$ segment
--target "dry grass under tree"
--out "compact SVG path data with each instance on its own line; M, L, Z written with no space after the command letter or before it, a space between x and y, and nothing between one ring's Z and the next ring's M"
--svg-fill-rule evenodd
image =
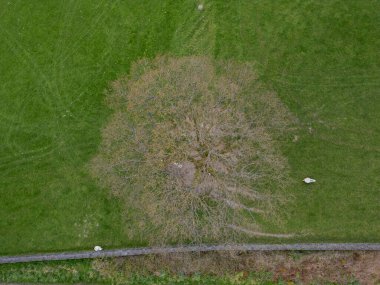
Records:
M277 218L279 205L285 201L283 190L289 183L287 161L279 152L275 142L276 137L289 130L294 121L287 110L273 93L264 92L257 82L251 65L228 62L215 62L205 57L185 57L181 58L159 57L154 60L141 60L134 65L129 76L113 82L107 96L107 102L115 112L102 132L103 139L99 153L91 162L91 171L103 186L111 189L113 193L125 201L127 232L134 239L142 237L151 244L162 244L174 242L191 242L214 241L224 242L242 240L248 236L270 236L287 237L292 235L279 235L260 232L258 220Z

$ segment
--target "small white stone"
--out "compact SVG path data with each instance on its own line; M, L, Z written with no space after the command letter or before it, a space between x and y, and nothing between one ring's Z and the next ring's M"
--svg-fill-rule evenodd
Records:
M314 183L316 182L316 180L312 178L306 177L308 178L304 178L303 181L304 182L307 184Z
M205 8L204 7L203 4L199 4L198 6L198 10L201 11Z
M103 250L101 246L95 246L94 249L94 251L99 251Z

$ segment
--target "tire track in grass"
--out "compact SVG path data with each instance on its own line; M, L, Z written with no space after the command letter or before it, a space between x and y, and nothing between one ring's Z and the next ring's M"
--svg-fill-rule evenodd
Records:
M5 43L14 55L17 58L29 68L33 72L37 71L44 82L45 90L40 93L43 95L43 100L41 103L47 108L55 113L56 119L54 121L57 126L59 125L59 120L62 116L62 111L67 110L66 105L62 100L61 92L56 81L49 79L38 64L32 57L30 53L17 42L9 32L3 29L0 29L4 36L3 38ZM54 149L48 151L48 147L37 149L19 155L11 155L12 159L6 158L0 158L4 162L0 162L0 168L2 169L18 166L25 163L35 161L43 158L52 153ZM8 128L8 137L7 141L10 141L10 137L11 133L19 133L20 125L12 122ZM17 147L12 144L8 144L11 149L15 149ZM56 94L54 101L49 94ZM23 150L19 148L14 152L19 153ZM22 109L25 109L27 103L25 102ZM45 154L43 150L47 150Z
M99 3L95 9L96 10L102 10L89 27L79 36L79 40L75 41L74 45L72 47L62 51L62 49L57 49L56 56L56 63L59 63L59 71L55 65L55 75L56 81L60 82L63 86L65 75L61 74L65 63L69 58L72 55L82 47L83 45L82 41L86 38L91 36L95 32L98 25L110 17L111 13L106 17L103 17L106 13L113 9L119 1L113 2L109 9L104 9L105 4L107 4L107 1L102 1L104 2ZM65 105L65 114L61 115L64 117L68 115L76 122L85 122L88 127L90 124L83 120L82 120L70 111L70 107L82 97L87 89L83 90L84 83L78 90L82 90L76 98L72 102L71 98L65 98L64 107ZM63 39L64 29L68 29L70 21L64 21L61 28L60 37L60 42L59 46L63 46ZM69 9L71 10L66 11L65 18L69 18L67 14L73 15L73 9ZM74 17L70 17L71 21ZM82 68L87 69L88 67Z
M16 154L7 156L0 157L0 168L3 167L7 166L7 163L14 162L18 160L22 160L23 159L34 155L38 155L51 150L52 143L47 145L39 148L34 149L24 152L20 152Z
M119 0L115 1L114 0L111 6L110 4L110 8L106 9L103 8L102 12L95 19L91 26L87 29L85 31L75 43L69 53L66 54L63 59L60 56L59 60L61 60L61 63L64 64L68 58L76 52L84 45L83 40L88 37L91 37L95 32L98 25L103 21L107 20L111 15L111 13L108 13L108 16L104 17L103 17L106 13L107 12L112 11L116 5L121 1ZM97 7L104 6L104 3L108 3L110 2L104 1Z
M27 124L18 119L21 113L21 109L17 114L18 115L13 117L0 114L0 118L6 122L5 126L8 126L8 136L3 136L4 139L3 146L6 146L2 149L7 149L8 155L0 156L0 168L5 167L11 163L19 161L29 157L33 155L41 155L51 150L52 148L52 144L48 143L38 147L26 149L14 144L10 138L12 132L16 134L25 133L23 134L33 135L33 139L28 141L29 143L38 142L41 137L44 137L43 133L41 133L41 126L34 124ZM23 110L26 105L27 104L23 104Z
M77 8L79 1L69 0L71 1L63 1L63 6L62 10L64 10L62 13L62 18L60 22L58 38L56 42L54 55L54 59L59 59L59 55L64 53L64 49L62 48L66 47L64 39L65 39L69 33L69 29L70 25L73 21L74 16L74 12ZM65 65L58 60L55 60L53 67L53 71L55 82L54 80L57 90L61 90L60 86L64 86L62 71ZM67 106L67 102L64 102L63 105ZM61 99L63 102L63 96ZM58 94L61 95L60 91Z
M69 29L70 25L73 21L77 5L73 5L71 5L72 1L67 6L66 4L66 10L63 14L63 20L60 26L59 40L57 42L55 56L56 60L54 68L55 80L59 82L60 86L64 86L64 82L66 78L74 77L77 75L71 74L63 74L65 60L60 58L66 54L73 54L68 45L66 49L61 48L67 45L64 44L65 35L70 34ZM71 112L71 108L74 104L80 100L83 95L84 95L88 88L84 89L85 82L72 94L79 93L77 97L73 98L69 97L61 97L64 102L65 110L65 114L62 115L62 117L70 116L73 121L83 123L84 121L88 127L90 124L80 118L78 118L75 114ZM99 66L94 64L93 66L89 66L77 67L76 71L80 70L85 71L89 74L88 70ZM103 2L98 5L99 9L101 9L102 5L107 2ZM95 24L93 28L90 27L89 29L95 30L97 24ZM74 0L74 4L79 2ZM94 75L97 71L93 70ZM69 10L67 7L71 7ZM81 37L84 38L85 36Z
M62 117L64 112L67 112L67 107L68 103L63 101L62 93L57 83L57 80L50 80L33 58L30 53L17 42L9 32L5 30L0 28L0 33L2 30L5 36L3 38L6 44L14 55L23 63L29 62L31 64L26 64L29 69L34 72L37 71L40 75L44 82L47 90L41 92L43 99L44 99L41 103L46 107L51 110L56 114L56 118L55 123L59 126L58 118ZM52 95L55 94L54 98L50 98L49 93ZM57 74L56 68L53 74ZM67 26L66 19L64 25ZM65 19L68 18L65 13ZM64 63L62 61L62 66ZM101 18L101 16L98 17Z
M51 154L54 149L52 143L45 144L43 146L32 148L28 150L25 150L25 146L23 147L16 144L11 138L12 134L20 135L21 134L25 134L29 135L33 134L33 139L28 141L29 145L35 142L38 142L40 138L44 136L41 132L41 128L34 124L26 124L22 122L16 118L11 118L1 114L0 113L0 117L8 121L8 128L7 132L8 136L4 136L5 143L6 147L11 154L6 156L0 156L0 169L4 172L11 170L13 165L15 166L20 164L20 162L24 162L35 161ZM26 109L27 103L22 101L21 108L16 115L20 116L23 112L22 111Z
M10 5L11 3L15 6L17 6L20 1L21 0L14 0L12 1L3 1L4 5ZM1 19L4 15L4 14L8 12L7 9L3 9L1 10L2 12L0 13L0 17Z
M173 36L171 47L171 50L182 55L193 54L199 54L212 55L215 47L215 30L213 26L214 16L214 7L213 3L209 2L204 5L204 9L200 11L196 9L196 5L189 5L187 14L183 15L182 20L179 25ZM181 43L176 45L175 43Z
M21 63L25 63L28 68L33 72L37 72L43 80L47 88L53 95L54 89L46 75L42 70L42 69L36 62L28 51L19 44L9 32L5 30L0 28L0 32L2 31L3 35L2 38L8 47L15 57L19 59ZM58 102L52 100L46 93L42 92L40 93L43 94L43 98L45 102L42 102L45 106L52 111L54 111L58 109L62 109Z
M70 150L72 150L74 146L68 145L64 147L59 148L59 149L52 144L50 144L43 147L26 152L10 156L4 157L0 157L0 169L3 173L11 171L15 168L23 165L26 163L33 163L44 158L48 157L58 151L60 153ZM96 146L97 144L93 142L88 142L83 144L75 144L75 147L80 149L84 148L88 148Z
M23 156L23 157L17 159L2 163L0 166L0 171L4 172L2 174L12 171L14 168L19 167L24 164L29 162L32 163L36 162L38 160L45 158L50 155L55 151L53 149L48 151L42 152L40 153L36 152L32 155Z

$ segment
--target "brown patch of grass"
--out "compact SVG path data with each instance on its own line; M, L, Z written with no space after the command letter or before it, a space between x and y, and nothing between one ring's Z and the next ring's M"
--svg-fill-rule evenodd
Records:
M277 206L285 200L281 192L289 182L287 161L279 152L274 138L289 130L293 122L293 118L275 95L261 90L251 65L228 62L217 63L206 57L187 57L179 58L159 57L153 61L141 60L133 66L130 76L113 82L106 101L115 111L103 132L103 140L99 154L91 161L92 174L99 179L100 183L125 201L130 226L128 232L131 238L141 237L153 244L181 242L222 241L242 240L246 236L262 235L257 219L279 218Z

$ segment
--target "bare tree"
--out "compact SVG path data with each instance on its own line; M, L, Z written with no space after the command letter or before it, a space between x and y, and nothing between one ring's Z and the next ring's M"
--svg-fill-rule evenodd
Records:
M114 82L107 96L108 104L116 111L103 131L103 141L100 151L91 164L92 173L107 187L124 200L129 215L136 214L129 222L134 225L134 231L130 229L131 236L136 238L136 231L153 244L173 242L229 241L254 235L260 236L271 234L259 232L258 216L262 219L269 219L276 216L278 205L285 201L282 191L289 183L287 161L279 152L275 140L282 132L290 130L294 120L278 98L272 93L262 91L251 66L229 62L216 63L205 57L191 57L177 58L159 57L152 61L143 60L135 64L129 77Z

